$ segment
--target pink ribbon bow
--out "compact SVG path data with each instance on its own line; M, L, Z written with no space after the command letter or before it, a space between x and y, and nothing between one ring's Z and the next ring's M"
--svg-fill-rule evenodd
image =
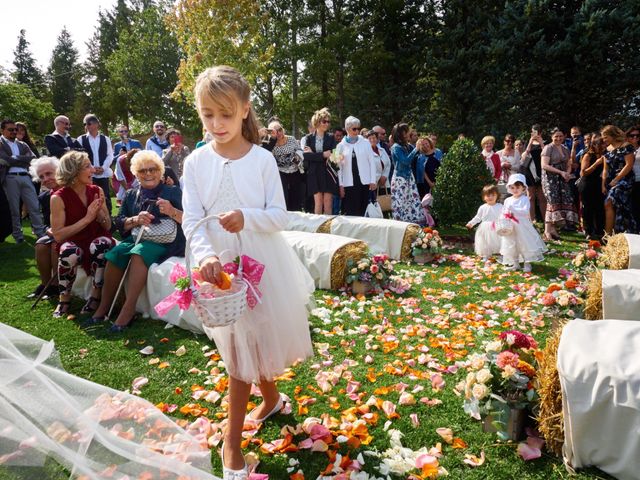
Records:
M173 307L178 306L183 311L188 310L193 300L193 292L190 288L185 290L177 290L165 298L155 306L155 310L160 317L164 317Z
M504 218L510 219L511 220L516 223L519 223L519 220L510 212L506 212L508 213L504 213Z
M242 263L242 279L248 284L247 295L247 304L252 310L259 303L262 297L262 294L258 287L261 281L264 272L265 266L256 260L246 255L242 255L240 260ZM223 266L223 270L227 273L237 275L238 273L238 264L234 262L229 262Z

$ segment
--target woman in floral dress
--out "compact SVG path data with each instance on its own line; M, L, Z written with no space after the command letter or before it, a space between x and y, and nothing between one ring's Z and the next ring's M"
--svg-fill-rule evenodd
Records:
M635 179L633 168L635 158L633 146L626 142L624 132L616 126L608 125L601 132L602 138L608 145L605 154L605 160L603 178L603 194L605 194L605 232L608 234L625 232L630 233L638 233L638 227L633 216L632 209L631 194Z
M393 127L392 136L394 143L391 149L391 155L394 172L391 183L392 205L393 219L424 225L426 221L412 169L412 164L422 147L422 140L418 140L415 148L411 149L408 143L409 128L406 123L400 123Z

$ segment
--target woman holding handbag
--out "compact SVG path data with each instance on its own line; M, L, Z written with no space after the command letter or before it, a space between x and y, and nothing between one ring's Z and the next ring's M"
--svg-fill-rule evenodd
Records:
M182 195L178 186L170 186L163 183L164 163L154 151L144 150L135 154L131 161L131 169L141 186L127 191L118 216L113 221L124 239L105 256L107 262L102 297L98 308L92 317L84 325L94 325L106 320L109 309L128 264L130 262L125 302L115 322L110 328L110 332L117 333L121 332L130 325L134 315L137 298L146 284L148 269L154 263L159 263L172 256L184 256L185 239L180 226L182 222Z

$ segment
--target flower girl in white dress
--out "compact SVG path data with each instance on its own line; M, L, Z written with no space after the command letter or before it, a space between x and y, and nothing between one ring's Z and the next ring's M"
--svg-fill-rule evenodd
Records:
M497 202L499 195L498 188L494 185L486 185L482 191L482 197L485 203L479 207L476 216L467 223L466 227L471 230L476 224L480 224L475 235L474 245L475 253L482 257L483 261L487 261L491 256L500 252L501 238L496 232L494 221L501 217L503 205Z
M520 262L524 260L524 273L531 272L531 262L544 260L543 254L546 250L546 246L530 219L530 203L526 193L527 186L525 176L521 174L512 174L509 178L507 184L508 190L513 195L504 201L503 214L512 218L514 225L514 230L512 234L501 237L501 247L500 252L503 256L503 263L508 266L508 270L519 270Z
M288 219L282 187L276 163L269 151L259 147L258 124L250 100L250 87L238 71L230 67L220 66L205 70L196 80L195 95L198 112L205 128L214 138L208 145L193 152L186 160L184 168L183 229L187 236L193 234L190 253L204 281L220 284L222 265L218 255L225 250L245 254L266 266L259 288L262 293L262 301L229 326L205 329L208 336L214 340L229 373L229 394L228 421L222 448L223 478L237 480L248 478L247 468L241 449L242 431L245 422L259 424L283 409L283 400L273 379L295 362L312 355L307 306L314 288L313 280L280 232L287 226ZM258 384L264 401L247 415L246 411L252 383ZM220 214L220 222L212 221L194 230L198 220L212 214ZM242 242L241 251L236 236L238 231Z

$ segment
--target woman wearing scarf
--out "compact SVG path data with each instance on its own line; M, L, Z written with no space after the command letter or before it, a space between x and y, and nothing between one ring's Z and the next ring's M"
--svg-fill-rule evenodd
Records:
M179 225L182 223L182 211L181 190L176 186L170 186L163 183L164 163L155 152L145 150L137 153L131 160L131 170L139 182L139 187L128 191L123 201L119 214L114 221L124 240L105 255L107 263L101 302L93 316L86 324L91 325L100 323L106 320L106 316L128 264L130 262L129 270L127 278L126 299L115 322L109 330L113 333L119 333L129 326L135 314L136 301L146 283L148 270L153 263L159 263L172 256L184 256L185 238ZM159 243L143 239L137 243L131 231L136 227L141 227L159 223L161 221L175 221L177 232L175 238L171 243Z

